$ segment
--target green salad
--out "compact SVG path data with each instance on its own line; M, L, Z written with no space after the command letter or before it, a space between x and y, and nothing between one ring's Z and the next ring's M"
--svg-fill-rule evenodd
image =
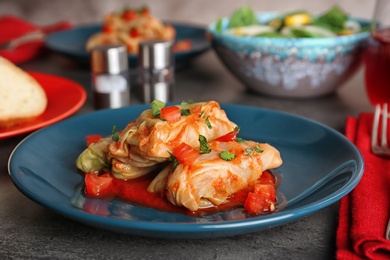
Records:
M304 10L300 10L286 13L276 16L269 20L263 23L259 23L256 14L251 7L245 5L234 12L228 19L228 24L226 29L223 28L223 19L219 18L216 23L216 32L219 33L238 36L255 37L293 38L309 38L332 37L359 33L368 30L368 26L362 26L359 22L349 19L348 14L336 5L321 15L315 15Z

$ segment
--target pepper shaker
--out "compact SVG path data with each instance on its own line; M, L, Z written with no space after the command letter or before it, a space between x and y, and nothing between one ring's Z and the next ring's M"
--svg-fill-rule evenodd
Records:
M111 108L119 108L125 106L130 105L130 85L128 67L128 55L126 47L122 45L101 45L92 49L90 55L91 60L92 82L92 88L95 107L96 109Z
M140 43L138 53L138 83L140 87L141 97L144 103L149 103L156 99L166 102L172 101L174 97L174 58L172 49L173 43L169 41L159 40L148 40Z

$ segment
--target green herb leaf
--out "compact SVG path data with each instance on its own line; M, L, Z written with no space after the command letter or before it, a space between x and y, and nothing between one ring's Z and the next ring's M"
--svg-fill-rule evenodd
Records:
M314 33L310 31L307 30L306 31L304 27L302 28L295 28L291 29L291 32L294 37L299 38L320 38L325 36L323 35L318 33Z
M212 129L213 128L209 120L209 118L208 116L205 120L206 124L209 129Z
M255 13L250 6L246 5L236 11L230 16L229 23L229 28L232 28L251 25L258 24L258 21Z
M327 12L320 16L312 22L312 25L314 25L328 29L335 33L337 33L341 32L344 28L344 23L348 18L348 16L339 6L335 5Z
M208 145L207 138L205 136L201 135L200 134L198 139L200 144L200 149L202 151L198 153L200 154L207 154L211 152L211 150Z
M236 154L232 153L231 153L228 151L222 151L220 154L220 158L227 161L230 161L236 157Z
M223 31L222 24L222 20L223 22L222 18L218 18L217 23L216 21L215 29L216 33L222 33Z
M266 32L258 34L254 37L260 37L277 38L291 38L291 36L289 35L285 35L278 32Z
M200 115L200 118L203 118L205 116L205 112L203 110Z
M116 125L114 125L112 131L112 137L111 137L113 141L117 142L119 139L119 131L118 133Z
M255 148L249 147L250 148L245 148L244 151L245 155L250 156L252 156L255 152L260 153L261 153L264 151L257 146L253 147Z
M190 113L190 109L181 109L180 112L181 112L181 116L188 116L192 113Z
M236 142L239 143L243 143L246 141L244 139L240 137L236 137Z
M175 169L180 163L177 159L172 153L168 152L170 154L169 161L173 162L173 165L171 171L172 173Z
M257 146L256 145L255 150L256 152L261 153L265 151L261 149Z
M151 106L153 116L158 116L160 114L160 110L165 107L166 104L162 101L158 100L153 100L150 104L150 108Z

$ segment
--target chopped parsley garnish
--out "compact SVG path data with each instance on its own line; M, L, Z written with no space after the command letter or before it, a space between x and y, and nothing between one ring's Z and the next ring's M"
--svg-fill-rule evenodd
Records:
M181 109L180 112L181 112L181 116L189 116L191 114L190 109Z
M261 153L265 150L260 149L258 146L257 147L256 145L255 150L256 152Z
M229 161L235 158L236 156L236 154L232 153L231 153L228 151L222 151L220 154L220 158L224 160Z
M205 136L201 135L200 134L198 139L200 144L200 150L202 150L198 153L201 154L206 154L211 152L211 150L208 145L207 138Z
M253 148L250 148L252 147L246 148L244 149L245 155L250 156L252 156L256 151L257 153L261 153L264 151L257 146Z
M212 129L212 126L209 120L209 118L208 116L205 120L206 124L209 129Z
M153 116L158 116L160 114L160 110L165 107L166 104L162 101L158 100L153 100L150 104L150 108L151 106Z
M119 131L118 133L116 125L114 125L112 131L112 137L111 137L113 141L117 142L119 139Z
M240 131L240 127L238 126L237 125L234 129L234 131Z
M243 143L246 141L244 139L240 137L236 137L236 142L239 143Z
M173 162L173 165L171 171L172 173L175 169L180 163L177 159L172 153L168 152L170 154L169 161Z

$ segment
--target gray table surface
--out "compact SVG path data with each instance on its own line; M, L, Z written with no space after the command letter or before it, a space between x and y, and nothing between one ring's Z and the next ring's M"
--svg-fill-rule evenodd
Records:
M225 238L196 240L180 240L144 238L110 232L90 227L63 217L37 204L18 191L9 178L7 166L9 156L14 148L27 134L0 140L0 259L151 259L333 259L335 252L335 235L337 224L339 203L335 203L328 207L292 223L260 232ZM320 98L303 100L297 100L266 97L250 92L225 69L211 49L205 54L197 58L187 67L176 72L176 100L180 101L189 99L202 100L214 99L222 103L238 104L262 107L292 113L313 119L342 132L344 128L346 116L356 116L361 112L372 110L365 95L362 69L335 94ZM83 67L66 58L52 53L21 65L22 69L53 74L69 78L79 83L88 90L88 100L76 115L93 111L89 88L90 76L89 68ZM134 94L132 100L133 104L141 103Z

